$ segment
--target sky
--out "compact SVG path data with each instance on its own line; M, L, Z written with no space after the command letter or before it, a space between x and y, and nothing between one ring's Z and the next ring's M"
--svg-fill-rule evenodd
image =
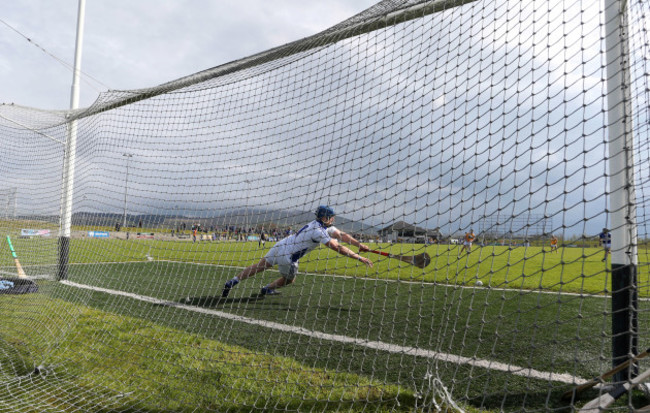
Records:
M99 91L135 89L150 87L241 58L315 34L372 6L376 0L329 0L325 2L316 0L221 0L217 1L199 0L117 0L105 1L91 0L86 2L81 70L84 74L80 87L80 107L87 107L97 98ZM0 103L11 103L45 109L69 109L70 103L78 8L76 0L22 0L3 2L0 18Z
M90 130L84 131L77 159L76 208L98 212L127 210L134 213L181 213L203 217L220 210L247 207L310 210L322 202L332 203L343 216L382 227L401 220L450 233L463 233L471 228L488 233L490 224L503 233L511 223L503 217L534 218L551 217L550 230L566 236L597 233L610 222L606 213L608 190L602 11L596 2L494 0L475 3L344 40L321 49L215 79L187 90L160 96L100 114ZM82 84L81 107L90 105L101 90L144 89L282 45L324 30L373 5L361 2L274 2L273 9L251 1L229 2L219 1L190 14L190 1L174 9L167 4L112 2L110 11L96 2L88 2L82 71L107 86ZM0 22L0 70L0 101L43 108L67 109L72 73ZM23 205L58 207L57 185L48 181L60 179L61 145L51 142L52 150L44 150L41 135L32 142L19 141L11 150L17 160L29 149L32 158L10 162ZM42 13L35 2L9 6L12 13L35 7L20 25L3 16L2 20L58 56L73 56L76 7L61 14L61 6ZM54 201L38 204L27 200L50 193ZM61 29L47 28L56 20ZM28 56L19 66L17 55Z

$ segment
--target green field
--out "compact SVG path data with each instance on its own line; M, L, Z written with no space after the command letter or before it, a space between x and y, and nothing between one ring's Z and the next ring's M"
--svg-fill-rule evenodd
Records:
M273 270L240 283L226 300L219 297L224 282L266 253L256 243L73 239L69 281L106 290L96 291L41 279L42 304L28 308L50 308L46 314L25 309L25 296L0 301L0 311L16 319L0 328L0 338L22 355L28 370L41 357L52 365L83 356L80 367L66 367L71 385L118 394L127 393L136 383L151 396L143 398L139 391L120 398L121 405L150 409L162 407L156 395L170 394L176 410L197 406L218 410L215 406L260 406L261 402L296 408L299 399L303 410L362 409L371 400L372 411L411 411L433 395L427 378L431 372L464 407L513 410L569 406L558 398L570 385L517 375L488 366L432 357L435 353L587 378L609 369L611 301L606 297L611 275L599 249L561 248L559 254L543 252L541 248L483 247L459 258L457 246L427 246L433 262L424 271L397 261L371 255L376 264L372 270L321 247L301 260L301 273L293 286L283 289L281 297L253 298L261 286L278 276ZM56 244L51 240L20 240L14 242L28 273L56 263ZM380 245L393 253L418 254L424 250L418 245ZM639 267L639 295L648 296L648 267ZM34 334L34 325L40 333L27 341L30 352L14 343ZM43 337L47 314L57 314ZM189 389L182 384L188 376L199 387ZM411 349L430 350L429 356L412 354ZM641 315L649 308L644 300L639 304ZM386 348L367 346L366 342L384 343ZM6 259L0 265L9 269L13 263ZM318 385L300 385L313 379ZM260 399L258 389L269 397ZM484 287L473 285L480 278ZM354 344L340 338L357 339ZM641 349L649 344L641 338ZM337 400L332 405L321 400Z
M497 246L475 247L471 254L459 253L459 246L442 244L425 247L419 244L370 244L374 248L398 254L413 255L426 251L432 258L432 263L423 270L370 253L364 254L375 262L374 268L368 269L360 263L343 257L324 247L320 248L301 260L300 272L344 275L357 277L398 280L414 280L447 284L472 285L480 279L486 287L567 292L574 293L603 294L608 292L611 286L609 262L602 262L603 252L598 248L561 248L555 254L542 247L511 247ZM236 267L245 266L258 261L273 244L268 242L263 250L254 242L207 242L140 240L75 239L72 243L71 263L110 263L146 261L148 254L157 260L219 265ZM24 266L44 264L55 265L57 261L57 248L55 239L15 239L14 243ZM640 249L639 254L639 296L644 297L650 296L650 279L648 250ZM0 266L12 268L13 262L9 254L4 254L0 259ZM2 240L2 248L7 251L6 241Z

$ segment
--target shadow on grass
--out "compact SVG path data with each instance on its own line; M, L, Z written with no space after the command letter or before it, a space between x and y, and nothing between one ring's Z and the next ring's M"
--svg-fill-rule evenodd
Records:
M183 305L214 309L228 309L233 308L233 304L237 305L241 304L246 305L248 309L283 311L298 311L299 305L286 300L291 296L275 297L267 297L256 294L247 297L234 297L224 298L220 296L185 297L173 302L157 304L163 306L174 306ZM313 305L308 306L313 310L322 310L322 311L346 313L358 312L358 309L352 309L344 306L340 307ZM247 306L250 304L259 304L256 306Z
M220 296L203 296L201 297L184 297L177 301L178 304L210 308L220 307L227 304L240 303L250 303L257 302L265 298L261 296L242 297L224 298Z

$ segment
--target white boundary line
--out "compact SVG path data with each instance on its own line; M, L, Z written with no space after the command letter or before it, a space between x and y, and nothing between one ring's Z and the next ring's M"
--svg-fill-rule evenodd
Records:
M384 342L367 340L340 335L331 334L310 330L303 328L269 321L254 319L220 311L198 307L141 295L115 290L85 285L65 280L60 283L73 287L91 290L130 298L145 302L177 308L188 311L211 315L221 318L253 325L324 340L333 341L398 354L409 355L463 365L470 365L476 367L501 371L528 378L533 378L541 380L560 382L568 384L577 385L585 383L587 380L565 373L546 372L483 359L471 358L414 347L404 346Z

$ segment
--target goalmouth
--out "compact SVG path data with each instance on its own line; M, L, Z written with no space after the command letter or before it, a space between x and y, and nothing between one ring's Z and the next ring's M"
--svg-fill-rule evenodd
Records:
M47 395L35 401L89 410L277 410L425 411L443 408L512 411L578 409L604 389L572 390L648 348L650 278L639 262L650 262L645 245L648 235L647 205L650 124L647 2L455 1L386 0L319 34L150 88L103 93L91 107L69 111L46 111L0 104L1 168L6 190L0 192L0 215L27 275L39 292L0 299L0 376L11 390L2 402L19 411L25 390L40 389ZM269 253L271 246L311 222L319 204L336 209L335 226L369 247L350 249L373 262L372 269L322 246L299 258L298 276L275 297L259 297L259 290L280 277L273 269L242 281L224 298L225 283ZM610 384L632 386L649 361L636 359L610 379ZM634 390L616 406L639 408L645 400ZM37 268L58 266L58 281L35 276ZM550 237L579 240L550 253ZM53 230L52 237L21 237L21 230ZM7 245L1 267L13 272L17 268ZM451 243L472 228L478 237L474 242ZM531 242L524 248L510 248L498 241ZM384 236L403 228L412 236Z

